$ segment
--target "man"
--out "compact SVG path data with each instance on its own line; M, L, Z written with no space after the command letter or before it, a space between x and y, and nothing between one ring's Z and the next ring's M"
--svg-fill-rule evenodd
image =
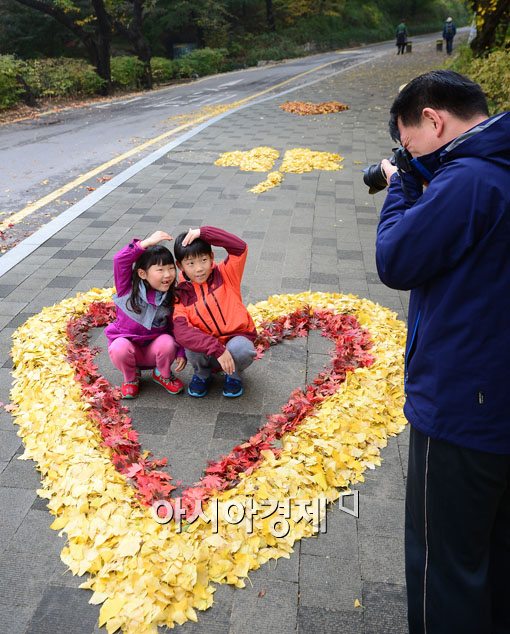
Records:
M452 55L453 43L453 39L456 33L456 28L454 23L452 17L448 17L445 22L443 28L443 38L446 42L446 51L448 55Z
M396 38L397 54L404 54L407 42L408 37L408 33L404 18L402 18L400 23L396 29Z
M406 572L410 634L501 634L510 632L510 486L510 402L509 393L510 323L510 112L489 118L486 101L480 86L451 70L437 70L417 77L405 86L391 107L390 131L413 156L411 173L401 173L387 160L381 161L389 186L377 233L376 257L379 276L388 287L411 291L405 365L405 414L411 424L406 504Z

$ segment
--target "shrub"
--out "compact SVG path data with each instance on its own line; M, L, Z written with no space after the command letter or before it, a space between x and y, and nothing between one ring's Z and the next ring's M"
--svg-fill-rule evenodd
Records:
M20 101L23 90L16 77L22 72L24 63L11 55L0 55L0 110L8 108L14 105Z
M141 87L142 80L144 72L144 65L136 56L119 56L111 58L111 71L112 83L118 87L135 89Z
M450 64L453 69L468 76L474 81L480 84L486 95L491 113L510 110L510 49L497 49L486 57L474 58L469 46L465 45L458 48L458 54Z
M478 58L474 59L471 65L470 74L473 80L479 83L482 87L487 96L490 108L492 113L503 111L510 110L510 49L493 50L486 58Z
M177 74L181 77L186 77L203 76L217 73L223 70L227 53L226 49L218 49L204 48L195 50L176 60Z
M162 83L170 81L176 74L176 67L175 63L171 60L166 58L160 57L153 57L151 60L151 66L153 79L154 83Z
M75 97L81 95L90 95L98 92L104 81L99 77L92 66L83 60L67 58L47 58L38 60L30 60L26 62L26 67L24 78L35 97Z

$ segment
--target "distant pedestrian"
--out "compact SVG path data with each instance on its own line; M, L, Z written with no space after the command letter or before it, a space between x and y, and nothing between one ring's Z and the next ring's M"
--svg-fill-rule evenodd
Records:
M396 29L396 38L397 54L404 54L407 42L408 36L408 32L406 24L403 18L400 23Z
M452 17L448 17L445 22L443 28L443 38L446 42L446 51L448 55L452 55L453 44L453 40L456 33L456 28L454 23Z

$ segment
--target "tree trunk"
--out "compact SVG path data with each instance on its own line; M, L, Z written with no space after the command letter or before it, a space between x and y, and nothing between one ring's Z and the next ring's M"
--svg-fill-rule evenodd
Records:
M112 21L110 16L107 12L103 0L92 0L93 9L97 19L97 28L95 37L97 52L97 62L96 66L99 75L104 79L106 83L103 88L103 93L108 95L111 91L111 51L112 29Z
M78 38L84 47L91 63L95 66L100 77L106 81L101 91L104 94L109 94L111 87L110 56L111 28L108 29L109 17L101 0L93 0L94 10L96 10L96 4L101 8L100 15L96 14L98 25L94 33L87 32L82 26L78 24L65 12L56 6L47 4L42 0L16 0L21 4L41 12L52 17L69 30Z
M132 30L134 37L134 44L137 55L144 65L144 69L143 82L144 88L150 90L153 86L153 81L150 60L151 62L152 53L151 48L143 32L143 10L144 0L133 0L133 19Z
M494 10L486 15L482 28L471 43L471 48L476 56L482 55L492 48L496 42L498 28L502 26L508 26L508 22L510 15L510 0L498 0L497 4Z
M277 30L276 29L273 4L272 0L266 0L266 19L268 28L271 32L275 32Z

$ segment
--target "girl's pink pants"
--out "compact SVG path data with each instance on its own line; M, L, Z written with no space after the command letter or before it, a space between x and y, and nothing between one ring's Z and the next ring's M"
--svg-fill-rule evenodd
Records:
M146 345L140 345L122 337L117 338L109 345L108 350L113 365L123 373L125 382L132 382L136 380L136 368L148 369L156 367L164 378L168 378L171 374L171 366L176 356L177 349L177 345L173 337L168 334L162 334Z

